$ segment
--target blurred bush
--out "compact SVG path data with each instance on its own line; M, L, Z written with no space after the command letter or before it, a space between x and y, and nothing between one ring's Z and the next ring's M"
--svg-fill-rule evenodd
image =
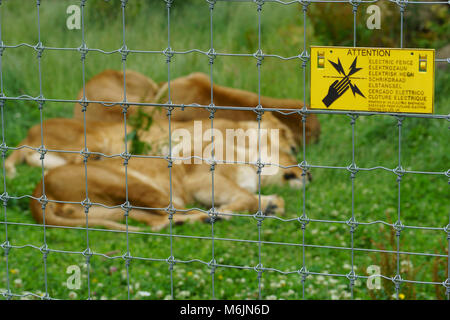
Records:
M450 31L450 10L448 5L413 5L409 4L406 8L404 19L404 47L434 48L438 49L448 44ZM309 21L313 26L315 39L320 42L314 44L345 46L353 45L353 23L352 4L315 3L309 7ZM385 1L375 3L380 7L381 15L381 29L367 29L366 22L370 15L366 11L370 4L362 4L358 7L357 16L357 46L389 47L400 47L400 12L397 4Z
M122 12L121 8L122 2L121 0L89 0L87 3L87 10L88 18L92 22L98 23L105 26L109 21L120 18L122 16ZM135 18L139 15L144 14L156 8L163 8L167 5L164 0L151 0L147 1L141 0L128 0L126 4L126 9L125 11L127 20ZM206 1L192 0L172 0L171 10L175 10L188 6L195 6L202 5L206 7L207 5Z
M118 18L122 16L121 4L121 0L88 0L86 7L87 16L89 20L103 25L107 24L109 20L110 21ZM143 1L128 1L126 5L126 18L133 18L140 14L142 9L147 6L147 2Z

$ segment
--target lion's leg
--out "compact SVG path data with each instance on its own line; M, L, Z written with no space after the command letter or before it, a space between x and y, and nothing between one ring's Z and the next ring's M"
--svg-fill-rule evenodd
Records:
M17 149L12 152L10 156L6 159L5 163L5 167L7 174L8 178L14 178L16 174L16 170L15 166L18 164L22 163L25 159L27 153L33 152L33 151L27 148L20 148L22 149ZM25 145L23 141L21 145Z
M214 206L219 213L230 213L245 212L256 213L258 209L258 198L252 193L242 188L233 181L215 171L214 178ZM192 197L197 201L207 206L212 206L212 183L211 174L209 171L198 170L186 180L188 190L192 190ZM267 207L270 203L267 201L262 204ZM223 218L230 218L230 215L224 215Z
M123 211L120 209L110 209L94 206L90 208L87 217L86 216L84 209L81 205L54 203L49 203L43 212L40 206L32 205L33 213L35 217L39 216L38 222L44 223L44 213L45 215L45 224L52 226L83 227L104 227L108 229L119 230L126 231L127 227L125 224L117 222L123 219ZM129 231L139 231L140 229L136 227L130 226L128 228Z

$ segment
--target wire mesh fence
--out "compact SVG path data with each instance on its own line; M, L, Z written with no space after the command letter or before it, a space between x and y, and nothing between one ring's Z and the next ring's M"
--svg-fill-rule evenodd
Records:
M337 6L351 6L353 11L353 46L357 46L357 8L364 3L376 3L380 0L352 0L348 1L306 0L285 1L277 0L205 0L204 5L210 8L209 51L194 49L179 51L172 49L171 28L171 11L178 1L170 0L160 0L165 4L167 16L167 47L158 51L143 50L127 47L126 14L128 0L120 0L122 26L122 47L111 51L88 47L85 38L85 11L90 1L84 0L79 1L81 12L81 33L80 46L76 48L47 46L41 40L41 7L46 5L45 1L36 0L36 21L39 43L5 44L2 39L2 24L0 19L0 103L2 127L2 138L3 188L2 192L4 240L1 245L6 259L6 291L1 294L6 299L30 296L43 299L58 299L49 294L48 257L53 252L79 255L85 258L88 294L87 298L91 298L90 277L91 257L97 256L109 259L123 260L127 278L127 294L130 299L130 264L133 260L152 261L168 264L170 277L170 295L174 299L174 264L200 264L210 268L211 284L211 298L216 298L215 278L217 268L225 268L253 270L258 284L258 298L264 298L262 278L266 272L299 275L302 289L297 298L307 298L306 284L310 276L323 276L347 279L352 299L354 295L355 280L368 279L367 275L357 274L354 265L355 252L376 253L388 253L394 257L396 268L395 275L379 275L385 279L393 282L397 300L403 283L445 286L446 297L450 299L450 254L404 251L401 245L402 233L405 229L416 230L429 230L446 237L450 249L450 211L448 225L440 227L429 227L402 224L402 176L407 175L430 175L450 178L450 170L440 172L407 170L402 167L402 129L404 122L411 118L425 118L431 121L450 121L450 114L421 114L366 112L307 109L307 68L310 61L307 32L308 28L307 14L309 7L319 3L332 3ZM267 164L262 161L260 151L257 162L244 162L254 166L258 176L259 209L253 214L243 214L218 212L214 204L215 194L215 165L220 162L215 159L214 147L209 158L200 158L210 165L212 192L212 207L208 210L198 208L180 210L175 207L172 195L172 167L175 160L184 160L172 154L172 139L168 140L168 153L154 156L132 155L127 145L127 113L131 105L141 107L160 107L167 111L170 138L172 131L172 112L177 108L198 108L208 110L212 130L214 129L215 111L220 110L253 111L258 125L258 150L261 151L261 122L265 113L277 113L285 115L301 115L303 134L301 161L296 166L303 170L302 204L295 219L266 215L261 208L261 170ZM133 158L161 159L167 161L170 180L170 199L167 207L157 208L166 212L169 223L169 233L128 231L130 209L148 210L153 209L134 206L128 199L128 162ZM351 157L349 166L330 166L308 162L305 128L307 117L312 114L348 115L351 132ZM254 4L258 23L258 43L256 53L234 53L216 52L214 45L213 28L217 2L249 2ZM308 200L306 184L307 172L312 169L340 170L348 173L351 185L351 214L347 220L325 220L309 218L306 206ZM238 107L214 104L214 93L212 85L216 80L213 75L215 60L228 56L254 58L256 63L255 71L258 75L258 107ZM356 140L355 128L360 117L366 117L380 115L396 119L398 134L398 164L394 169L382 166L368 167L359 167L355 158ZM397 214L395 223L384 221L357 221L355 213L355 182L360 172L380 172L390 172L397 183ZM303 50L294 56L283 56L264 52L261 39L262 13L267 3L283 6L300 5L302 9L303 31ZM302 71L304 107L300 109L266 108L261 106L261 70L265 59L291 60L299 62ZM134 54L160 55L167 65L168 103L127 102L126 75L128 56ZM188 104L174 104L171 100L171 64L174 56L200 53L209 65L211 88L211 101L210 105ZM85 188L85 200L81 202L72 202L48 199L46 195L44 167L47 154L51 152L80 154L83 159L86 183ZM59 51L64 50L79 52L81 60L83 97L79 100L48 98L44 96L42 74L42 58L46 51ZM83 111L84 129L84 149L67 151L47 149L44 137L44 120L45 104L50 103L79 103ZM93 103L100 104L106 107L121 106L123 113L125 143L121 154L107 154L90 152L87 147L87 127L86 112ZM91 202L87 183L89 159L91 155L113 158L122 158L125 172L125 202L119 206L110 206L100 203ZM85 209L86 227L51 226L52 228L85 230L85 251L69 251L52 249L47 237L46 208L50 202L77 204ZM122 61L123 73L123 101L96 101L88 99L86 93L86 62L91 52L115 56ZM39 85L39 95L35 97L29 95L7 96L4 91L2 60L3 55L22 47L34 50L37 58ZM5 160L8 152L25 148L33 150L41 157L42 196L38 198L28 194L12 195L7 191ZM8 104L16 101L30 101L39 109L41 133L41 146L37 148L24 145L16 147L7 145L4 128L15 125L4 120ZM12 250L19 250L27 247L42 252L44 296L33 293L20 294L13 291L9 277L10 264L8 258ZM401 271L401 255L447 258L447 276L440 282L415 279L403 279ZM309 271L305 252L310 248L326 249L349 252L351 268L349 274ZM258 264L252 267L217 263L214 244L221 241L258 244ZM305 239L310 222L347 225L351 246L337 246L308 244ZM385 225L395 231L396 246L395 250L355 247L358 226ZM215 222L223 215L256 220L258 240L217 237L215 231ZM263 244L273 244L298 247L301 252L301 260L291 262L299 267L294 271L285 271L265 266L262 256ZM210 217L211 231L210 236L179 235L174 232L173 216L197 209ZM167 259L133 255L128 237L132 234L168 238L170 242L170 251ZM96 229L88 226L89 212L94 205L110 209L123 209L127 231ZM39 202L42 208L43 224L31 224L8 221L8 201L22 199ZM211 242L211 256L209 261L198 259L183 260L175 257L173 240L178 238L199 239ZM265 219L273 219L281 223L300 223L299 235L302 240L298 243L265 241L262 232ZM94 252L91 248L90 235L94 232L122 233L126 236L126 251L122 254L113 256L100 252ZM16 245L9 239L8 226L35 226L43 229L42 245ZM398 42L400 48L404 48L404 15L409 6L448 5L448 1L426 1L388 0L397 5L400 14ZM445 64L450 63L450 58L436 58L435 62ZM292 167L274 164L283 169ZM214 134L210 139L214 145Z

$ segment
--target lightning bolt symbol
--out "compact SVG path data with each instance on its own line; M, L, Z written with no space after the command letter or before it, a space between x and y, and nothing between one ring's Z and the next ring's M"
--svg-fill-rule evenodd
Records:
M354 85L350 82L349 84L351 88L353 94L355 97L355 94L358 94L365 98L365 96L364 95L356 85Z
M338 72L340 74L347 78L354 74L363 68L357 68L356 66L357 62L357 58L356 56L353 62L350 67L349 73L345 75L345 73L339 58L338 57L338 62L336 63L330 60L328 60ZM354 96L357 94L365 98L364 94L362 93L358 87L350 82L349 81L349 85L351 89Z
M335 63L330 60L328 60L338 72L340 74L344 74L342 75L346 76L343 68L339 58L338 59L338 63Z
M357 68L356 65L357 61L357 57L355 57L355 59L350 67L350 70L347 76L348 77L352 75L362 69L363 68ZM365 98L364 94L363 94L357 86L352 84L353 83L349 82L353 95L358 94L361 96Z
M349 74L346 76L351 76L353 74L362 69L363 68L357 68L356 65L357 61L357 57L355 57L355 59L352 64L350 68Z

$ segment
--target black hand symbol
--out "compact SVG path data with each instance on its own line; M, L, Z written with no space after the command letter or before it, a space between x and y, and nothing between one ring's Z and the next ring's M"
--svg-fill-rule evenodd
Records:
M328 107L337 99L344 94L347 89L348 91L350 81L348 77L344 77L339 82L338 80L334 81L332 85L330 87L327 96L322 100L324 104Z

